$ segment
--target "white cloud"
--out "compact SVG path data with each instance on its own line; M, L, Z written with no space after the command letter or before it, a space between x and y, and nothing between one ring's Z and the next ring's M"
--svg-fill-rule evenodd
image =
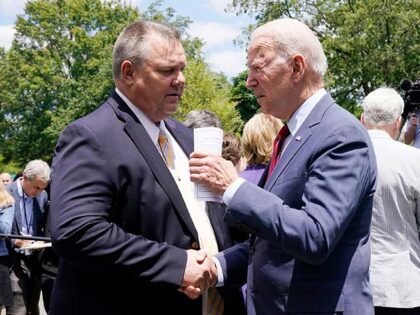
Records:
M207 0L206 2L206 6L212 9L216 12L221 15L226 15L225 9L227 8L228 4L228 0Z
M241 50L226 50L224 51L211 53L206 60L209 64L212 70L217 72L221 72L225 73L229 77L235 76L246 69L246 52Z
M202 39L205 43L207 48L211 47L222 46L226 44L231 45L233 40L240 35L241 30L227 24L212 22L194 22L190 27L188 33L193 36Z
M13 38L15 32L14 25L0 25L0 46L5 48L6 49L10 48Z
M17 14L22 14L24 11L24 7L27 0L1 0L0 3L0 17L15 18Z

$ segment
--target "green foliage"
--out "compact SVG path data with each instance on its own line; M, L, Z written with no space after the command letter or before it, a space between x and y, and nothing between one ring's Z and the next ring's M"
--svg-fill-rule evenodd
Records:
M413 80L418 78L420 65L420 2L416 0L397 0L393 1L375 0L366 1L362 0L343 1L339 0L317 0L313 1L293 0L284 1L262 0L230 0L230 9L238 14L248 14L256 17L259 24L281 17L292 17L306 23L319 37L322 43L329 62L329 68L326 78L327 87L331 90L338 103L352 112L356 115L361 111L357 105L366 94L383 85L398 88L402 79L408 78Z
M29 160L39 157L50 162L57 137L66 124L92 110L106 98L113 86L111 71L112 46L121 29L129 22L138 18L138 11L117 1L85 0L40 0L27 2L24 16L19 16L16 23L16 33L12 46L0 60L0 94L2 119L1 130L3 135L2 142L3 153L6 161L13 159L23 165Z
M72 121L92 111L108 97L114 87L111 65L113 44L123 27L129 23L140 18L162 22L173 25L179 29L185 38L183 42L189 62L185 75L189 81L178 115L181 119L190 109L208 108L216 112L229 130L238 130L242 126L238 115L229 99L229 84L223 76L211 72L203 60L201 54L202 41L186 36L185 31L191 22L188 18L180 16L171 8L160 10L161 0L156 1L142 14L122 0L35 0L27 2L24 15L18 17L16 24L16 34L11 48L7 51L0 49L0 131L2 135L0 142L5 163L15 161L18 166L24 166L30 160L37 158L51 161L56 141L63 128Z
M220 119L225 130L238 133L242 130L243 124L238 113L235 109L235 104L230 99L230 86L225 76L210 71L208 66L201 57L195 58L188 58L188 65L185 70L184 74L186 78L187 85L177 111L176 116L179 120L183 121L188 113L192 110L201 109L206 109L215 113ZM196 55L200 55L199 50Z
M251 118L259 111L260 107L256 100L256 98L251 90L246 87L246 83L248 71L244 71L237 76L233 78L233 86L231 90L231 99L236 102L236 109L238 110L243 121L247 122Z
M5 162L2 154L0 154L0 173L6 172L11 174L15 174L22 170L22 169L17 163L13 162Z

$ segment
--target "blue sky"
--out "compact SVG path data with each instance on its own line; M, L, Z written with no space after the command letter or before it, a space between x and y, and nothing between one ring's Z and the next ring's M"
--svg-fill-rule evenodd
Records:
M179 15L188 17L193 21L188 32L193 36L199 37L206 43L204 47L205 59L206 61L214 71L223 72L229 77L234 76L245 69L246 56L245 49L233 46L233 40L239 36L242 28L253 22L251 18L247 16L237 16L232 13L227 13L223 10L227 7L228 0L164 0L163 7L173 7ZM0 0L0 46L7 48L10 47L14 32L13 25L17 14L22 14L26 0ZM138 6L142 12L153 0L130 0L131 4Z

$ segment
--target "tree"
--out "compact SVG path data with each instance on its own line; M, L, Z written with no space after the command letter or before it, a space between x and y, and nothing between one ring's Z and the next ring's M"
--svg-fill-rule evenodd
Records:
M237 76L233 78L233 86L231 90L231 96L232 100L236 102L236 109L238 110L243 121L247 121L251 118L259 111L260 107L256 100L255 95L246 86L246 82L248 71L244 71Z
M189 65L186 74L188 84L180 108L179 118L183 118L186 110L206 107L215 111L230 130L241 127L241 122L228 96L230 85L222 75L211 72L203 60L201 53L202 42L196 38L190 38L185 32L191 22L188 18L180 16L171 8L160 10L161 0L155 2L142 14L122 0L38 0L27 2L24 15L17 18L15 37L11 48L6 52L0 49L0 131L3 136L0 140L4 162L14 161L21 165L34 158L41 158L50 162L58 136L68 123L92 111L107 98L114 87L111 65L113 44L124 26L139 18L163 22L173 25L181 31Z
M187 57L188 65L185 70L184 74L187 81L187 85L175 116L180 120L183 121L188 113L192 110L199 109L206 109L212 111L218 116L222 123L224 130L231 131L238 133L242 130L243 124L238 112L235 109L235 103L230 100L230 90L231 86L228 82L225 76L210 71L209 66L203 61L200 51L200 46L195 58Z
M363 97L373 90L382 85L398 88L402 79L406 78L417 79L420 63L420 2L415 0L397 0L393 1L381 0L353 0L349 1L335 0L285 0L281 1L265 0L256 1L252 0L230 0L230 9L238 14L247 14L255 16L259 24L281 17L292 17L306 23L319 37L325 50L329 63L329 68L326 78L326 82L339 104L356 114L361 110L357 105Z
M111 63L112 45L122 28L129 22L138 18L138 11L117 1L85 0L40 0L27 2L24 15L18 17L15 27L16 33L12 46L0 61L0 79L2 127L2 152L6 161L12 159L23 165L30 159L41 158L50 161L58 135L66 124L90 111L103 101L112 88Z

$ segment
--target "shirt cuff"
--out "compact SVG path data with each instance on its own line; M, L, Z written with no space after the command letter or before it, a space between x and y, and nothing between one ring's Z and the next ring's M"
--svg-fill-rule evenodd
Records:
M214 255L212 258L214 263L216 266L218 273L217 277L218 279L218 283L217 281L216 287L220 287L224 286L224 278L223 273L220 262L219 261Z
M234 195L239 188L245 181L245 179L239 177L229 186L223 195L223 201L228 207L229 205L229 204Z

